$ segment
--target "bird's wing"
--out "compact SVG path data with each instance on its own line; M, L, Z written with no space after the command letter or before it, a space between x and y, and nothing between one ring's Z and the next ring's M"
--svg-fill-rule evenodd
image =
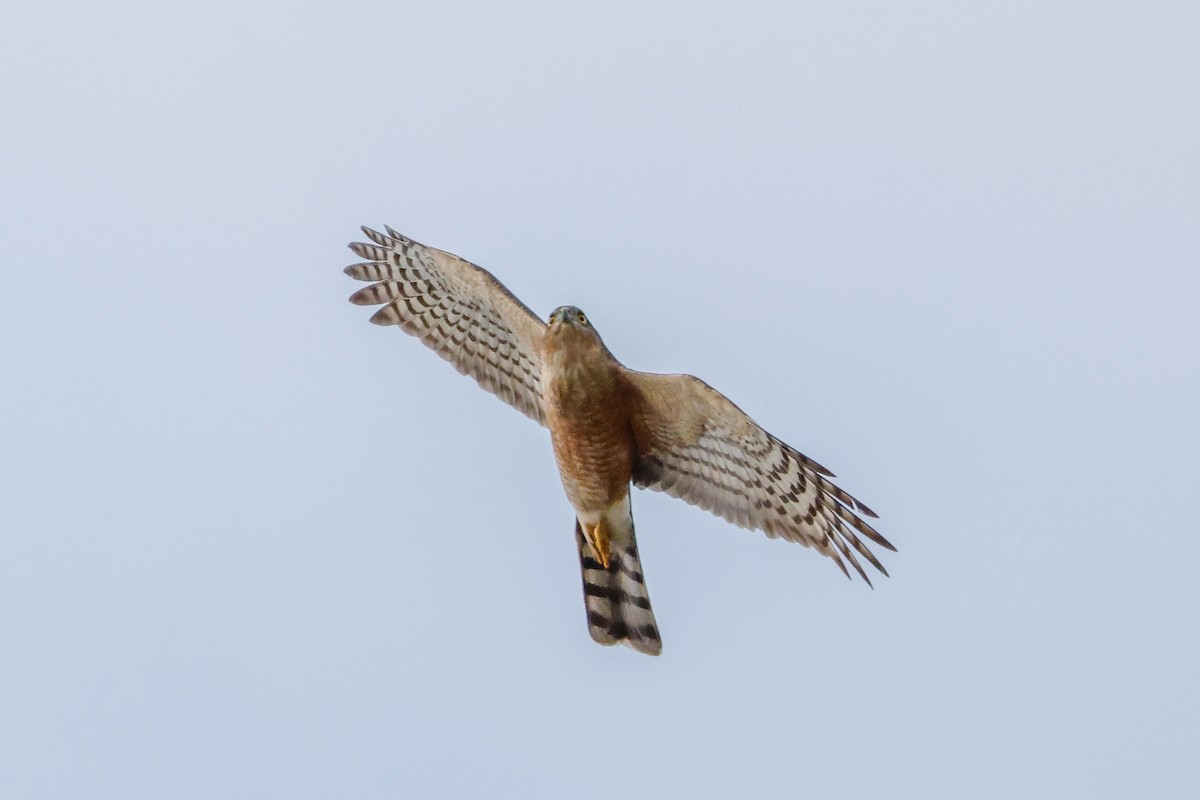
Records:
M388 228L385 235L365 227L363 231L372 243L355 242L348 246L366 261L345 268L347 276L375 283L354 293L349 300L358 305L385 304L370 319L377 325L395 325L418 338L463 373L471 376L483 387L539 423L545 424L540 394L541 359L538 347L546 325L487 271L452 254L423 245Z
M849 577L844 558L869 585L870 581L855 555L860 555L886 576L887 572L858 534L890 550L896 549L863 518L878 515L830 481L832 473L762 429L735 404L702 381L690 375L664 375L623 370L631 388L631 419L638 452L633 479L638 486L658 490L710 511L742 527L762 530L769 536L799 542L831 557Z

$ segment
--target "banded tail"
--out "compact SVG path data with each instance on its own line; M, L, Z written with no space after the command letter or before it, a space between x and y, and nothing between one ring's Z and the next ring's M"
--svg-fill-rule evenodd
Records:
M580 556L586 613L590 636L601 645L624 644L647 655L660 655L662 645L645 584L634 534L632 516L627 502L615 506L609 519L610 549L608 569L603 566L585 539L580 523L576 520L575 533Z

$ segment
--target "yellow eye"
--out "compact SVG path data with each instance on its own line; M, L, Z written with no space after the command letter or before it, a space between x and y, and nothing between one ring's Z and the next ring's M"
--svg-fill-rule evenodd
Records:
M588 320L586 316L582 312L578 312L578 322L583 325L588 325Z

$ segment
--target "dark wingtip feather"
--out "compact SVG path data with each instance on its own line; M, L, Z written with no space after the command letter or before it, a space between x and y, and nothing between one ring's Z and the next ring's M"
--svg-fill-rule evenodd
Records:
M880 572L886 577L890 577L882 564L868 548L851 532L847 530L846 532L851 545L862 555Z
M378 310L369 318L369 322L376 325L383 326L387 326L399 324L401 318L399 313L397 312L395 303L389 303Z
M877 532L871 531L875 534L871 538L878 544L893 552L897 552L897 548L887 540L887 539Z
M842 559L836 548L829 548L827 553L842 571L848 580L852 580L852 577Z
M851 524L854 528L874 542L894 552L896 551L896 547L889 542L884 536L877 531L869 524L859 517L839 506L834 508L840 518Z
M857 573L867 584L873 588L870 579L851 549L845 540L837 535L832 528L826 531L827 540L832 541L841 552L845 559L849 561Z
M392 244L386 236L366 226L361 226L361 229L365 235L377 244L383 246L389 246Z

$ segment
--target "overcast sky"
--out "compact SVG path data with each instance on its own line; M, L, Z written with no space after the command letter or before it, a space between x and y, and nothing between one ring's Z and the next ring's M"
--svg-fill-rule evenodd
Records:
M346 1L322 7L289 3L21 3L7 14L0 47L0 796L8 798L1194 797L1200 779L1200 591L1196 587L1200 369L1200 7L1195 3L498 3ZM742 530L662 494L633 496L644 567L665 644L661 659L592 644L586 630L571 518L545 431L478 388L407 335L369 325L343 273L359 225L386 225L486 266L541 316L567 302L584 309L623 363L644 370L698 374L771 431L838 473L840 484L880 513L880 530L898 546L874 592L810 550Z

